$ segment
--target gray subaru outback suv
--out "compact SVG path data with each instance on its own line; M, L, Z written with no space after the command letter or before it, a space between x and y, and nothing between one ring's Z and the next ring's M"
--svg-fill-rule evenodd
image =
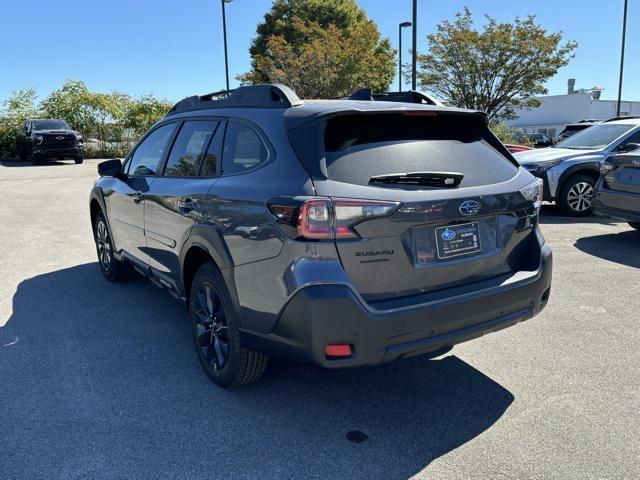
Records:
M328 368L370 366L420 354L437 357L458 343L516 324L537 314L547 303L551 286L552 254L537 226L543 183L524 170L490 131L484 113L430 105L368 100L300 100L291 89L280 85L240 87L222 100L213 95L188 98L180 102L140 140L123 162L112 160L99 164L100 177L90 195L90 210L100 267L107 280L122 280L132 268L187 304L197 354L207 374L218 384L229 388L257 380L265 370L268 357L310 362Z

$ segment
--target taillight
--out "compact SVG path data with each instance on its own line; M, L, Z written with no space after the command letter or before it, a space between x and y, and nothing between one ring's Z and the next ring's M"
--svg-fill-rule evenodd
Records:
M536 179L525 187L520 190L520 192L526 199L531 201L534 203L534 207L538 210L541 208L543 197L543 181L537 177Z
M396 209L401 203L385 201L352 199L332 199L323 197L285 198L272 198L267 204L270 212L285 233L292 238L304 240L351 240L359 238L353 227L364 220L387 215Z
M331 202L327 199L320 199L318 200L309 200L304 202L300 209L298 217L297 228L299 236L309 239L315 240L332 239L331 222Z

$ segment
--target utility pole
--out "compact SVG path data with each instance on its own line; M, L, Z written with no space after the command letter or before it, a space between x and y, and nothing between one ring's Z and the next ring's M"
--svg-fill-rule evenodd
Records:
M225 3L230 3L234 0L221 0L222 12L223 27L224 49L225 66L226 84L226 88L227 92L230 88L229 83L228 55L227 50L227 41L226 24Z
M621 104L622 88L623 80L624 58L626 35L627 13L628 0L624 0L623 26L622 35L621 55L620 62L619 82L617 103L616 116L620 116L621 110Z
M399 24L399 53L398 76L398 91L402 92L402 82L403 84L402 77L402 28L408 27L413 24L410 22L403 22Z
M417 64L417 0L413 0L412 31L412 81L411 85L412 90L416 90Z

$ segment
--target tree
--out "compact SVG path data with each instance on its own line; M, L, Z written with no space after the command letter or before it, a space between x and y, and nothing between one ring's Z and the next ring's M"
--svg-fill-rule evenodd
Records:
M486 111L491 119L498 120L516 118L514 109L538 107L540 103L534 96L548 93L544 83L573 58L577 43L572 41L562 44L562 32L550 33L535 22L535 17L531 15L523 19L517 18L511 23L500 23L486 15L487 24L482 31L476 30L470 11L466 7L464 13L458 13L454 22L444 21L438 26L437 32L428 36L429 53L418 56L419 68L418 78L421 87L432 92L446 103L460 107Z
M381 39L377 27L352 0L275 0L263 23L259 24L250 52L252 57L252 71L237 77L244 84L269 83L284 83L291 87L303 98L327 98L346 95L360 87L370 87L377 91L386 90L394 77L395 54L388 39Z
M12 96L3 102L0 112L0 158L15 158L16 154L15 142L16 138L25 122L29 118L33 118L38 116L38 109L36 105L37 94L33 88L25 88L12 92Z
M136 136L140 136L146 132L150 127L164 116L172 106L172 103L162 100L157 99L151 95L146 95L128 102L124 118L124 127L132 130Z

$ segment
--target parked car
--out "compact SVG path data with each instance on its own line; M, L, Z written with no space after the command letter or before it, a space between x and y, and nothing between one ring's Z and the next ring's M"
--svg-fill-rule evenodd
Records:
M551 286L552 254L537 226L543 184L519 165L489 129L485 113L429 105L365 100L300 100L291 89L277 84L240 87L226 98L214 100L218 94L190 97L180 102L142 138L125 159L102 162L98 168L101 176L90 194L90 211L100 268L107 280L123 280L131 267L187 304L197 355L207 374L219 385L233 387L259 379L270 356L313 363L329 369L375 365L414 355L438 356L456 344L534 317L547 303Z
M578 122L566 125L555 140L555 143L559 142L579 132L596 124L602 123L598 120L590 120L582 120Z
M78 165L84 161L84 148L82 136L62 120L48 119L28 119L16 138L16 147L20 161L30 161L37 164L49 159L63 159L72 158Z
M524 138L535 148L542 148L552 146L554 142L553 142L552 138L545 134L541 133L525 133Z
M636 144L636 147L632 153L611 156L602 163L601 176L597 184L593 204L594 213L627 221L632 228L640 231L640 144Z
M514 155L522 166L544 181L544 199L555 202L565 214L573 216L587 215L591 213L594 187L599 177L601 163L612 154L622 153L634 148L633 144L640 143L640 117L628 117L624 118L615 118L590 127L558 143L550 148L518 153Z

